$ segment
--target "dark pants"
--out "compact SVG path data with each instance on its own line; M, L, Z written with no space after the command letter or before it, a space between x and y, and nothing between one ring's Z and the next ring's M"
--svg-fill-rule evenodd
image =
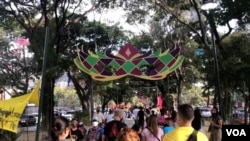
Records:
M144 120L138 120L138 125L142 127L143 129L144 127Z

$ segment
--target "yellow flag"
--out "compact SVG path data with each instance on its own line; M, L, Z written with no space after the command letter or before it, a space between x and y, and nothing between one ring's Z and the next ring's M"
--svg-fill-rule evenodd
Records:
M31 93L31 95L29 101L29 102L33 103L37 106L39 106L39 96L40 88L41 82L40 84L41 81L38 82L38 83Z
M36 104L38 107L39 102L39 98L40 80L39 82L36 86L31 93L20 96L6 100L2 101L0 101L0 129L7 130L12 132L17 133L18 125L20 118L25 108L29 101Z

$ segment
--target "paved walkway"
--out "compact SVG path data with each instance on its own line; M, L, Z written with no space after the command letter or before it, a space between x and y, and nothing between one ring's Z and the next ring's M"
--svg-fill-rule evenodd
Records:
M21 136L15 141L35 141L36 136L36 132L34 131L30 131L32 132L23 132L19 135ZM46 135L46 133L42 133L39 137L40 140L42 141L46 141L46 137L45 139Z

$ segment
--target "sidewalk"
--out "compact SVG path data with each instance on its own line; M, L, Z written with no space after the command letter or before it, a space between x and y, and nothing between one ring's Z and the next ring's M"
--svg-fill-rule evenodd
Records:
M15 141L35 141L36 137L36 132L34 131L30 132L24 132L20 133L20 135L18 139ZM39 140L42 141L49 141L46 139L47 133L43 132L45 133L40 133Z

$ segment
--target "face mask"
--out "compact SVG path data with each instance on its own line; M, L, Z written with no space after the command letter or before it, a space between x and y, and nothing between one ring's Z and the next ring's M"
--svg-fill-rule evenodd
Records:
M92 122L92 126L96 127L97 125L98 127L98 123L99 122L96 121Z

